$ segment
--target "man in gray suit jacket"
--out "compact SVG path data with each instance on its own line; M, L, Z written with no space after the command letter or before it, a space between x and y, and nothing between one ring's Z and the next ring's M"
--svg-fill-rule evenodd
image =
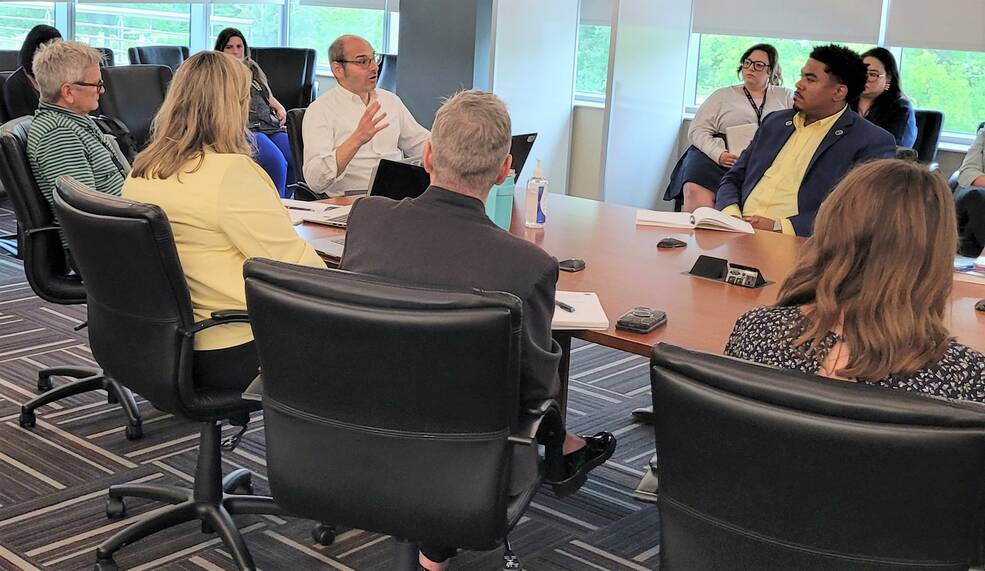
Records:
M486 215L483 203L492 185L502 182L510 169L511 122L505 106L494 94L466 90L453 96L437 111L430 140L424 147L423 164L431 176L431 185L419 198L396 201L382 197L367 197L356 202L349 215L346 242L341 269L394 278L432 286L507 291L521 298L523 305L520 395L521 400L555 398L559 395L558 366L562 352L550 334L558 269L557 261L535 245L501 230ZM602 432L587 438L568 433L563 446L569 475L554 487L560 494L571 493L581 486L588 471L606 461L615 450L616 440L610 433ZM522 490L536 473L537 457L514 457L511 490ZM452 547L422 545L420 563L427 570L441 570L456 550Z

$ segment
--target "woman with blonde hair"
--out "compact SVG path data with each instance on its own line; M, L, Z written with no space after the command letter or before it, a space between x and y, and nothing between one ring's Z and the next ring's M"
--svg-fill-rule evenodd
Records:
M953 282L953 263L957 237L955 211L950 191L942 179L919 164L893 160L880 160L860 166L849 173L820 207L813 236L805 243L795 269L783 283L775 306L753 309L739 318L724 351L728 355L776 367L944 397L985 402L985 356L955 341L944 324Z
M318 267L325 266L313 249L296 234L270 177L253 161L247 139L246 119L250 100L250 73L246 67L225 53L205 51L190 57L177 71L162 106L154 120L150 145L136 157L132 171L123 188L123 197L160 206L168 216L189 290L196 320L205 320L217 309L246 309L242 262L253 256ZM255 377L258 361L249 324L226 324L205 330L195 336L194 378L208 380L208 386L242 389Z

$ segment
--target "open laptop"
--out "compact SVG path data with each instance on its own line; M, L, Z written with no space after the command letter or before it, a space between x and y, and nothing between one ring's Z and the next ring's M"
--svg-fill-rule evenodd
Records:
M383 196L396 200L419 197L430 185L430 176L423 167L410 162L381 159L370 174L368 196ZM537 136L536 132L512 136L510 152L513 157L513 168L516 173L514 183L518 180L521 171L529 155ZM351 206L345 206L327 211L320 215L305 217L305 221L336 227L346 228Z
M430 176L423 167L409 162L381 159L373 169L370 176L368 196L382 196L396 200L401 200L405 198L415 198L424 192L430 183ZM351 205L333 209L316 216L307 216L305 221L336 227L346 227Z

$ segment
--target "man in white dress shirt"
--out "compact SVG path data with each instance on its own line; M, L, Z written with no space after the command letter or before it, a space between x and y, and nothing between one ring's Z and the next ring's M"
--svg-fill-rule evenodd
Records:
M304 146L303 172L305 181L315 192L339 195L349 191L367 191L371 171L380 159L399 160L419 160L430 133L417 122L396 95L376 87L379 70L379 57L365 39L351 35L344 35L335 40L328 49L331 66L338 86L326 92L307 108L302 127Z

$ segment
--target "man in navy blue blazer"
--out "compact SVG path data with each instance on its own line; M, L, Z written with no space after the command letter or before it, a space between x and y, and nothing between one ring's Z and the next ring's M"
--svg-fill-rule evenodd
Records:
M841 178L856 164L879 158L892 158L895 153L895 140L892 135L862 118L848 104L857 100L864 88L867 77L867 68L858 54L844 47L828 45L815 47L801 72L800 80L795 84L794 109L774 112L765 118L750 144L733 167L724 176L716 194L716 208L749 221L755 228L805 236L811 236L818 208Z

